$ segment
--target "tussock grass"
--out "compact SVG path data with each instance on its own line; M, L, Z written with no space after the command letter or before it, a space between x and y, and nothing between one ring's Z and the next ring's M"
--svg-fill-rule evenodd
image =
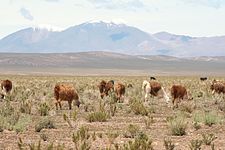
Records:
M38 132L39 132L43 129L55 129L56 128L55 124L50 118L46 117L44 118L42 118L35 126L35 131Z
M187 122L187 121L184 115L180 115L176 116L172 118L171 117L168 121L170 130L171 130L172 135L178 136L182 136L186 134Z

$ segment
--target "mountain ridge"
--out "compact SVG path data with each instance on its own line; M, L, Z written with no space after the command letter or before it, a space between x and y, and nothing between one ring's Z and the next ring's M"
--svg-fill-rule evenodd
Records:
M139 55L167 55L179 57L204 56L225 56L225 36L205 37L193 37L186 35L178 35L165 32L160 32L153 34L145 32L135 27L129 26L125 24L118 24L111 22L107 23L102 21L97 22L87 22L77 25L68 28L60 31L54 31L50 29L38 28L27 28L13 33L5 37L0 40L0 52L36 53L55 53L76 52L99 51L117 52L119 53Z

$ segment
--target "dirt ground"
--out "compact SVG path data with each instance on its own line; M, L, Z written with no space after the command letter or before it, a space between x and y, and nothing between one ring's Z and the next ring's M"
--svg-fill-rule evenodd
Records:
M22 139L22 147L29 150L29 145L33 145L37 146L39 141L41 142L41 149L48 149L49 145L53 142L53 149L75 149L75 145L73 141L73 134L77 132L82 126L88 128L88 133L92 136L88 140L91 149L116 149L115 145L119 144L119 149L124 149L123 145L128 143L128 141L134 141L136 134L134 138L127 136L129 125L133 125L137 127L138 132L145 133L152 141L152 149L159 150L165 149L164 142L164 138L169 138L175 146L174 150L186 150L190 149L191 140L202 139L202 134L214 134L216 138L213 142L216 150L221 150L225 149L225 127L224 123L225 105L225 100L223 95L212 95L210 89L210 84L214 78L225 81L223 77L211 77L206 81L200 81L198 77L182 77L156 76L158 82L160 82L170 96L170 89L173 84L180 84L185 86L192 95L193 101L185 101L180 103L178 108L172 109L172 103L166 104L160 93L158 97L149 97L147 102L143 102L144 98L143 92L141 88L143 80L148 80L148 77L140 76L93 76L89 77L77 76L37 76L1 75L0 80L7 79L13 81L13 89L11 95L6 98L12 108L13 107L14 111L19 114L20 121L14 124L9 121L0 121L3 130L0 134L0 150L11 150L20 149L18 145L20 139ZM116 109L114 117L110 114L105 122L89 122L87 118L90 113L99 111L100 103L104 103L104 110L109 113L109 104L112 97L106 97L101 100L97 85L102 80L114 80L115 83L120 82L126 85L133 84L132 88L126 88L126 92L123 103L115 103ZM54 95L53 90L56 83L68 83L74 85L78 93L82 103L79 109L73 106L72 110L68 110L68 102L62 102L63 110L56 110L54 103ZM172 135L169 119L180 115L184 116L186 125L186 130L185 135L181 136ZM48 118L53 120L56 128L52 129L43 129L39 132L35 132L35 126L42 118ZM148 116L135 114L132 109L130 102L134 99L141 101L148 112ZM0 105L0 114L1 120L9 120L9 116L3 115L7 107L6 100L1 100ZM40 116L40 105L44 103L49 107L47 116ZM31 113L22 113L21 108L23 103L30 104ZM210 117L213 121L212 126L207 125L204 120L207 113L216 115ZM212 146L202 143L201 148L205 150L211 150ZM199 129L194 126L196 116L200 116L198 121ZM64 115L68 116L71 126L64 119ZM146 121L151 116L150 125L146 125ZM112 139L110 135L115 134L118 135ZM74 120L74 113L77 113Z

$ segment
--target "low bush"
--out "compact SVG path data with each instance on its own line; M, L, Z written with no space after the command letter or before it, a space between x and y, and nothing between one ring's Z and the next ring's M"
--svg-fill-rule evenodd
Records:
M39 132L43 129L55 129L56 128L54 122L50 119L46 117L46 118L41 119L35 126L35 131L38 132Z
M169 126L171 130L172 134L173 135L177 136L181 136L186 134L187 123L186 118L182 115L178 115L180 116L177 116L173 118L169 119Z
M87 120L90 122L106 122L108 118L108 114L105 112L100 111L96 112L93 112L89 114L88 113Z

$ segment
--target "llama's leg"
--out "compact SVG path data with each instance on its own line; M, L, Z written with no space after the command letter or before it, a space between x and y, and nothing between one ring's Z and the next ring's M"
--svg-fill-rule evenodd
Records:
M60 107L61 111L62 109L61 100L59 100L58 103Z
M58 101L56 100L55 102L56 110L58 110Z
M71 107L72 101L68 101L70 111L72 109L72 105Z
M147 101L148 95L148 93L145 93L145 101Z
M175 107L176 103L176 98L173 98L172 100L173 108L173 110L176 106Z

